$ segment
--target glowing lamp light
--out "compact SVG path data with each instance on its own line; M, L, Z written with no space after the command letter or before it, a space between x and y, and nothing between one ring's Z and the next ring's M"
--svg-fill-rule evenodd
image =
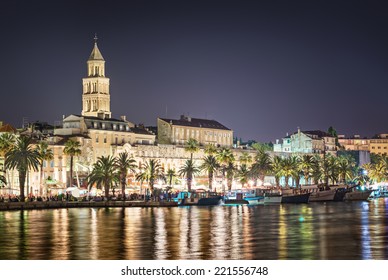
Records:
M302 216L300 216L298 220L300 221L298 222L304 222L305 220L306 219Z

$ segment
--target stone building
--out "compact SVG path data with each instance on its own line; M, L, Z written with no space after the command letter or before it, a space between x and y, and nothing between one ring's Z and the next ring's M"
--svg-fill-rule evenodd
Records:
M277 141L274 145L274 152L297 153L307 153L312 154L314 153L323 154L324 152L333 154L334 156L336 153L336 147L335 138L329 134L323 131L318 130L308 131L301 131L298 127L298 131L284 138L282 144Z
M340 145L342 146L344 150L351 151L368 151L375 154L382 155L388 155L388 134L378 134L371 138L362 138L358 135L353 135L355 136L346 139L344 135L340 135L338 140Z
M158 118L157 122L158 132L158 140L160 144L184 144L191 138L197 140L199 144L204 146L210 144L217 146L232 147L233 143L233 131L220 123L214 120L200 119L182 115L180 119L174 119Z

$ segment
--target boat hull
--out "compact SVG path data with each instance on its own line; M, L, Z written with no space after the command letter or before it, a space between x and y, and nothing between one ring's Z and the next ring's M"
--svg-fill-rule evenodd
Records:
M269 196L265 195L263 201L262 199L262 204L280 204L282 201L282 195L271 195Z
M303 193L305 194L301 194L283 195L282 198L281 203L308 203L311 194L309 193Z
M333 201L335 196L336 192L335 190L322 190L324 191L320 191L311 193L309 200L309 202L316 202L329 201Z
M240 205L249 204L249 202L247 200L243 199L225 199L224 202L225 205L233 205L237 204Z
M372 192L372 190L366 190L364 191L351 191L346 193L344 197L345 202L346 201L363 200L367 200L371 194Z
M243 199L246 200L249 204L250 205L258 205L260 204L260 200L261 202L264 198L264 196L258 196L254 197L247 197Z
M218 205L220 204L222 200L222 196L217 196L219 197L200 198L198 201L197 205L200 206L207 206Z
M346 189L337 189L334 197L333 201L344 201L344 198L346 194L349 191Z

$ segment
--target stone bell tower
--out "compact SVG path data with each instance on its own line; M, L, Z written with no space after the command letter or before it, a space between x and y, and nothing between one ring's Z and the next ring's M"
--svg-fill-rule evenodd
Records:
M82 116L90 116L102 118L111 118L110 103L109 82L109 78L105 78L105 61L97 45L97 35L94 39L95 41L94 46L90 56L87 62L87 77L83 78L82 111Z

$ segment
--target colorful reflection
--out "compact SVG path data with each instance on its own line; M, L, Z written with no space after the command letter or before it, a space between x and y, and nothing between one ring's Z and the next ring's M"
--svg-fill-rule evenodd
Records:
M386 246L388 238L387 213L387 203L385 198L366 202L330 203L314 203L299 205L282 205L236 206L152 208L65 209L0 212L0 244L7 244L0 247L0 259L88 259L92 260L125 259L158 259L162 260L185 259L374 259L388 259L388 250Z

